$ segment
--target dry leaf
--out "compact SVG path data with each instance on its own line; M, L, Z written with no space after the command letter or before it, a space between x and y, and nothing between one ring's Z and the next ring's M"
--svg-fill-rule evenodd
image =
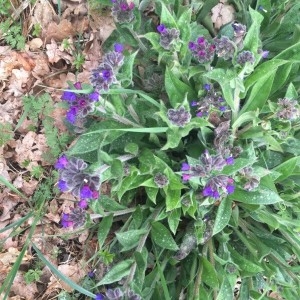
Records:
M26 168L31 171L33 166L38 166L37 162L42 162L42 165L45 165L45 161L44 163L42 156L48 149L45 136L42 134L37 134L31 131L24 136L24 137L22 141L18 140L16 142L16 149L15 147L16 155L16 161L21 165L24 161L28 161L30 162L28 166Z
M21 296L27 300L36 300L37 298L38 290L35 282L33 282L29 284L26 283L24 279L24 275L22 272L18 272L14 278L13 284L10 290L10 291L16 295L20 295Z
M57 269L76 283L80 283L79 282L87 273L79 264L73 265L63 264L65 265L59 265ZM52 283L52 288L54 288L54 286L58 288L62 288L68 292L72 292L73 290L69 285L64 282L60 280L58 280L52 275L50 279L50 283Z
M43 30L44 29L47 28L49 23L52 21L57 19L57 16L54 11L48 0L38 0L36 3L33 13L32 20L32 24L39 24Z
M233 21L234 21L234 16L235 10L233 6L225 3L220 3L211 9L212 14L211 18L215 28L218 29L220 29L220 27Z
M72 56L65 52L61 51L56 42L53 38L51 41L51 44L47 44L46 47L46 53L48 57L50 63L56 63L60 60L62 59L68 62L69 63L73 62L74 58Z
M29 47L30 50L35 51L42 47L43 43L42 39L38 38L34 38L27 43Z
M46 38L46 42L50 42L52 39L58 42L60 42L64 40L62 39L68 38L75 35L76 34L76 30L71 22L66 19L64 19L58 24L54 23L56 22L51 22L48 26L46 30L43 31L42 35L45 40Z
M12 71L12 75L10 79L10 83L8 87L8 92L12 95L16 97L19 97L26 93L26 90L28 87L27 83L29 82L30 73L22 68L20 69L13 69Z

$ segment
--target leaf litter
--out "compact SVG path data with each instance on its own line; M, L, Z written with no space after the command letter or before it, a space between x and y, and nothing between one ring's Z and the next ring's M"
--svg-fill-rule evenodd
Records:
M34 3L27 1L15 8L16 12L13 16L17 21L20 16L24 21L22 35L28 38L24 50L18 51L6 45L0 35L0 134L6 133L7 128L11 128L11 138L0 144L0 176L12 184L27 197L34 199L40 184L45 178L43 173L40 178L36 178L32 175L35 168L42 167L45 172L50 174L53 163L48 161L44 155L49 149L44 131L39 120L36 125L25 115L22 97L27 96L39 97L40 94L48 93L55 104L49 117L53 118L53 123L59 134L67 133L64 121L66 110L58 105L61 95L61 90L68 87L68 81L87 81L91 70L97 66L101 59L101 45L115 28L113 20L110 16L99 16L99 12L94 11L92 16L86 1L61 1L61 16L57 12L58 2L54 0L39 0ZM62 211L66 212L73 207L74 200L72 195L62 198L54 194L46 203L44 218L38 221L32 240L36 244L43 254L57 269L77 283L90 271L87 261L96 251L96 241L88 238L89 234L87 230L78 234L61 229L60 218ZM37 260L30 246L22 261L10 291L10 299L46 299L57 296L62 290L71 292L72 288L63 283L51 273L47 267L40 268L42 272L39 281L29 283L25 283L25 273L36 267ZM21 224L19 229L25 232L19 237L14 235L14 227L0 232L1 249L0 254L0 286L2 285L21 251L35 218L31 217ZM30 211L30 206L27 200L16 194L7 187L0 183L0 229L4 229L9 225L17 222ZM78 71L73 64L76 47L79 41L85 61ZM32 32L34 27L40 27L40 33L33 37ZM88 247L87 257L81 253ZM63 40L67 43L69 47L64 47Z

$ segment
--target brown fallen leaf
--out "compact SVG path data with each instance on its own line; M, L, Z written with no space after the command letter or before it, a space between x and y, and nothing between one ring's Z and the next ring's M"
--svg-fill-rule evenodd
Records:
M73 36L76 34L76 30L73 25L69 20L65 19L63 19L58 25L54 22L50 22L47 28L42 32L42 36L46 41L46 43L49 43L52 39L56 41L56 42L60 42L64 40L66 38L70 38L68 37Z
M228 5L224 0L223 2L221 2L212 8L211 13L212 11L212 15L211 18L215 28L218 29L220 29L220 27L233 21L234 21L235 15L234 17L235 10L233 6L232 5Z
M17 272L16 277L15 275L14 280L11 288L10 291L11 292L24 298L27 300L37 300L38 290L35 282L28 284L25 282L24 275L22 272Z
M74 59L71 55L59 48L59 47L54 39L51 39L51 43L46 45L46 53L48 57L48 59L50 63L56 63L60 60L62 59L66 61L68 63L72 63Z

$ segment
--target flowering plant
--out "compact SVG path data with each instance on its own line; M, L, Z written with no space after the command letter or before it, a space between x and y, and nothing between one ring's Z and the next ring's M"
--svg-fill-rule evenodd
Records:
M273 47L276 31L266 39L266 33L277 13L272 14L270 1L247 1L249 8L239 10L240 20L225 25L217 34L207 22L200 23L198 18L211 9L209 1L201 6L180 5L178 1L152 1L154 14L159 18L148 18L145 13L151 1L133 1L113 0L112 11L117 29L103 46L106 52L98 68L92 71L89 85L76 82L61 96L68 104L67 121L72 124L74 131L80 134L75 144L61 156L56 164L59 174L58 186L62 192L68 191L78 198L78 206L69 214L62 214L63 227L94 226L98 231L99 249L114 254L114 260L109 262L111 269L94 285L102 293L107 287L116 289L118 297L97 294L96 299L123 299L124 295L129 299L233 299L237 280L242 282L238 290L240 299L261 299L272 290L288 299L296 299L299 294L299 263L296 258L300 256L299 224L299 181L300 163L298 78L300 43L295 40L284 49ZM113 241L107 242L106 238L116 218L120 224ZM106 182L110 188L110 194L101 195L100 188Z

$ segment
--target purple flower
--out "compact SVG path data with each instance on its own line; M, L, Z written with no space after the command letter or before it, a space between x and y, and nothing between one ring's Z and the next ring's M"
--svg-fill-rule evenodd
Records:
M261 54L263 56L261 57L265 59L268 58L269 54L269 51L267 50L263 50Z
M63 169L67 166L68 162L68 160L66 156L64 155L62 155L57 161L55 165L55 168L58 169Z
M164 24L161 24L157 26L157 31L160 33L166 32L166 28Z
M227 165L231 165L234 164L234 158L233 157L230 157L226 158L226 163Z
M103 294L97 293L99 294L96 294L95 300L104 300L105 299Z
M227 194L232 194L234 192L235 188L235 186L233 185L227 185L226 188Z
M92 191L92 199L98 199L99 197L99 192L97 191Z
M204 84L204 88L206 91L210 91L211 89L211 85L209 84Z
M124 49L124 46L121 44L118 43L114 44L114 50L115 52L122 53Z
M66 119L72 124L74 124L76 120L78 110L77 107L73 106L74 107L71 107L68 111L66 115Z
M94 278L95 276L95 272L93 271L89 271L87 275L89 278Z
M182 174L182 180L184 181L188 181L191 177L191 175L189 174Z
M73 222L70 219L70 215L65 213L62 213L61 222L61 224L63 227L64 228L72 227L73 226Z
M58 183L58 187L61 192L65 192L69 190L69 188L67 184L64 180L59 180Z
M196 46L197 45L193 42L189 42L188 44L188 48L191 50L195 50Z
M98 92L93 92L88 95L88 96L90 100L94 101L98 101L99 100L99 96L100 96Z
M74 87L78 90L82 90L82 87L81 82L76 82L75 84L74 82Z
M203 116L203 112L199 111L200 112L197 112L196 116L198 117L202 117Z
M188 124L191 118L191 114L182 106L177 109L169 109L167 112L167 116L169 120L172 124L180 127L184 127L187 123Z
M227 107L225 106L221 106L220 105L219 110L222 112L226 111Z
M211 197L217 199L221 196L220 195L218 191L217 190L213 190L211 186L208 185L207 187L206 185L202 192L203 196L206 196Z
M184 162L183 164L182 162L181 171L189 171L190 169L190 165L188 163Z
M84 185L81 190L80 193L80 197L83 199L91 199L93 197L93 193L91 189L88 185Z
M196 101L191 101L190 105L193 107L197 106L198 104L198 102Z
M113 73L111 69L107 69L103 70L100 74L105 81L109 81L113 75Z
M86 199L82 199L78 202L78 206L83 209L87 209L88 207L88 203Z
M61 99L62 100L63 100L71 102L75 101L77 96L76 95L74 92L68 91L66 91L62 94Z

